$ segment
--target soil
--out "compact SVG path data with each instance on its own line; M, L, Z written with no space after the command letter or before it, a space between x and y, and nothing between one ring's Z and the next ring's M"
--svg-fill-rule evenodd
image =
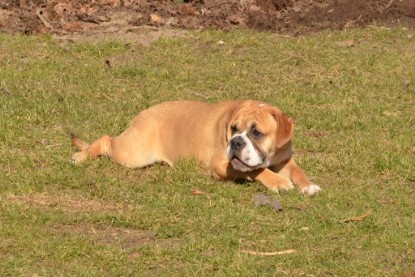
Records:
M257 30L267 30L291 36L305 35L323 30L339 30L356 27L365 27L369 25L404 26L410 28L415 26L415 0L409 0L192 0L91 0L0 0L0 32L12 34L33 34L50 33L59 37L67 37L122 34L131 35L148 34L161 29L175 30L179 32L184 29L218 28L224 30L229 30L241 28L249 28ZM171 35L176 35L174 30Z

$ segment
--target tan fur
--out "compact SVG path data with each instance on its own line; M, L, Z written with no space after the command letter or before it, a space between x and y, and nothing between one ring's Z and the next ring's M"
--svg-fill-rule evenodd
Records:
M309 181L302 170L297 166L292 158L291 141L294 125L293 120L281 112L278 108L251 100L240 100L211 104L192 101L179 101L162 103L141 112L133 119L129 127L121 135L114 137L104 136L89 145L75 136L71 138L73 145L77 146L81 151L73 155L73 162L78 163L101 156L108 156L115 162L131 168L142 167L157 162L165 162L171 165L180 158L194 157L210 169L213 176L219 179L239 179L258 180L268 188L275 191L291 189L296 183L303 193L314 194L321 189ZM232 137L231 125L236 125L249 131L254 126L264 132L263 138L256 140L250 139L255 147L256 151L266 157L264 164L244 172L236 170L227 157L227 149Z

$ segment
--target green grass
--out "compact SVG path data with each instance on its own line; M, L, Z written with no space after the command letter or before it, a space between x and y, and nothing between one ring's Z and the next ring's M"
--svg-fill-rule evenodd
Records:
M85 43L62 43L46 37L0 35L0 276L50 276L65 275L100 276L396 276L415 271L414 191L415 187L415 44L412 30L372 28L342 32L327 32L310 37L288 38L266 33L204 31L182 38L160 40L147 47L119 42ZM322 186L323 194L309 198L292 191L277 196L258 183L215 182L195 161L184 160L172 168L161 164L133 171L116 165L106 158L75 166L69 162L74 150L69 143L68 132L73 131L90 142L104 134L117 134L124 130L133 116L144 108L167 100L190 99L213 102L239 98L255 98L277 105L296 119L295 158L314 182ZM285 211L276 213L267 207L255 207L251 198L258 193L272 195L281 201ZM278 256L254 256L242 251L282 251L295 248L296 253ZM341 47L336 43L353 38L356 44L350 48ZM367 215L363 220L344 223L344 219ZM193 188L209 194L192 195Z

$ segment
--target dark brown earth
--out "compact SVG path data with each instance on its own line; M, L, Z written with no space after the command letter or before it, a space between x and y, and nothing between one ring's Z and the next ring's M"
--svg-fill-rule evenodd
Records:
M195 0L191 1L167 0L18 0L0 0L0 32L14 34L18 33L29 34L50 33L60 36L71 34L87 35L93 33L109 34L120 32L128 32L133 33L143 27L155 29L166 27L182 29L218 28L225 30L230 30L240 28L250 28L258 30L266 30L293 36L313 33L323 30L338 30L371 25L415 27L415 0Z

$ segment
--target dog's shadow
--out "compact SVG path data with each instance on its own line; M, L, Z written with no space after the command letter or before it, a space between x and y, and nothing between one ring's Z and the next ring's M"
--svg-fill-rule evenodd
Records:
M233 182L237 185L248 185L248 186L252 184L254 182L244 179L235 179Z

